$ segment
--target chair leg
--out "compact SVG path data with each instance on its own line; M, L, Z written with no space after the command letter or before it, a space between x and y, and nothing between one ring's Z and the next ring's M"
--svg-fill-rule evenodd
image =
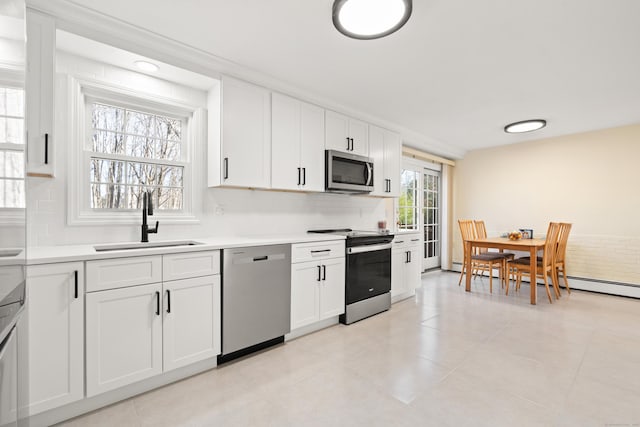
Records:
M462 281L462 278L464 274L466 267L466 262L464 262L462 266L460 275L459 280L458 286L460 286Z
M565 286L567 290L568 294L572 293L568 283L567 278L565 267L565 263L563 261L561 266L563 278L564 280Z
M558 300L561 296L559 286L559 281L556 268L552 268L549 272L556 297Z
M548 297L550 303L552 304L552 299L548 281L547 279L547 275L548 274L544 273L543 278L544 283ZM532 286L536 286L536 281L534 280L532 280L531 284Z

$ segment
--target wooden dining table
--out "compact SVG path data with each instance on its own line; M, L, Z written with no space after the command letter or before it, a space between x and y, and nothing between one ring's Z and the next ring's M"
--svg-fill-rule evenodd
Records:
M545 247L545 239L529 239L511 240L506 237L491 237L487 238L482 238L470 239L466 241L465 249L466 269L466 282L465 291L471 292L471 256L474 248L492 248L502 250L512 250L529 252L530 258L531 284L530 288L530 304L535 305L537 300L536 287L537 252Z

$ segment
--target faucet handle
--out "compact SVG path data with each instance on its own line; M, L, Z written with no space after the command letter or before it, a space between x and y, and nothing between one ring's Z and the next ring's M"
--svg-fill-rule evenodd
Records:
M148 228L148 233L156 233L158 232L159 222L160 221L156 221L155 227L153 228Z

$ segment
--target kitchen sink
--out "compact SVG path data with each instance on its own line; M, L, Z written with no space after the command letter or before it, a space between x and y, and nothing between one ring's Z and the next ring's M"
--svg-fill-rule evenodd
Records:
M169 241L147 242L144 243L138 242L115 244L95 245L94 248L97 252L111 251L128 250L138 249L157 248L170 247L189 246L200 245L204 243L188 240L186 241Z

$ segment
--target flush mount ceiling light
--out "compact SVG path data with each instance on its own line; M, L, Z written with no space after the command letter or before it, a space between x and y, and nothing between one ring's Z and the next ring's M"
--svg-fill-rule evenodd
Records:
M159 70L158 66L152 63L145 61L139 60L134 62L134 65L138 68L144 71L149 72L155 72Z
M333 6L333 22L336 29L348 37L359 39L375 39L389 35L401 28L408 20L412 12L412 0L335 0Z
M546 126L546 121L541 119L533 119L531 120L515 122L505 126L504 131L507 133L521 133L533 131L538 130Z

